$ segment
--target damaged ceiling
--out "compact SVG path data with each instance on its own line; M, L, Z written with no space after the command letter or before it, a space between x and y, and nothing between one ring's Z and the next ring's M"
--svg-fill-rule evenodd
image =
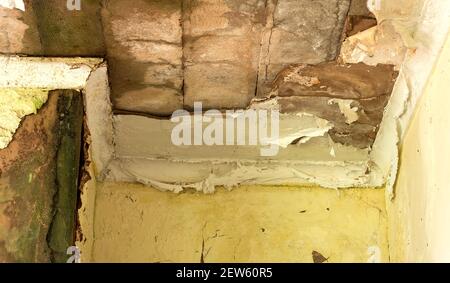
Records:
M395 76L389 66L367 67L356 65L347 69L333 63L321 63L337 60L345 34L372 26L376 20L366 7L365 0L356 1L344 0L245 0L212 1L208 0L134 1L132 6L125 0L84 1L81 11L69 11L64 1L30 1L25 1L25 11L0 7L1 26L0 52L43 56L79 56L106 57L108 61L113 104L116 113L140 113L167 117L180 108L192 109L194 102L201 101L204 107L217 109L246 108L255 97L266 97L273 94L275 88L283 111L312 113L337 124L332 133L333 140L361 147L368 147L373 143L384 107L390 94ZM294 64L321 64L302 70L307 73L301 76L321 77L325 84L307 85L302 86L280 77L291 71ZM352 109L358 108L360 120L348 122L344 105ZM353 101L331 101L327 98ZM357 62L345 57L349 64ZM345 44L346 50L353 49ZM341 70L349 70L340 75Z
M237 174L238 183L256 179L268 165L252 164L242 165L238 159L260 160L250 147L240 150L221 148L222 156L214 149L191 150L171 148L170 137L169 117L177 109L193 110L194 102L202 102L205 109L278 109L281 114L281 136L277 142L283 145L278 161L293 160L299 164L286 164L268 170L266 182L271 182L269 174L281 174L277 180L301 180L305 183L314 182L329 187L363 185L367 180L369 154L378 133L385 108L390 98L405 53L407 40L397 32L398 28L388 21L377 24L377 18L367 9L366 0L173 0L137 0L131 5L125 0L102 0L82 1L82 10L68 10L65 2L56 0L40 1L24 0L24 10L0 6L0 53L51 57L106 57L111 95L115 140L114 157L119 161L110 163L109 175L113 179L146 182L155 178L148 170L139 176L138 170L152 167L148 160L163 159L177 162L181 159L196 159L205 174L186 173L194 184L205 186L205 181L224 186L223 176ZM334 170L344 169L350 181L341 183L320 173L315 166L330 161ZM202 163L207 157L225 162L233 160L231 165ZM283 175L279 168L300 167ZM167 176L155 182L161 185L172 179ZM150 136L155 150L146 149ZM221 180L211 181L211 174Z

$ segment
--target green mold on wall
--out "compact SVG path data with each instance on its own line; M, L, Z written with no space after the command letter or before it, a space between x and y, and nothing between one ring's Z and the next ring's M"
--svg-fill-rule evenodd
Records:
M80 159L81 133L83 117L83 104L82 97L79 92L68 90L58 90L49 92L42 90L4 90L1 95L2 103L13 102L8 109L15 107L13 113L18 113L20 127L16 131L14 138L5 149L0 150L0 220L0 262L65 262L68 257L65 253L68 247L74 245L75 216L78 186L78 171ZM37 111L37 115L28 115L20 122L19 116Z

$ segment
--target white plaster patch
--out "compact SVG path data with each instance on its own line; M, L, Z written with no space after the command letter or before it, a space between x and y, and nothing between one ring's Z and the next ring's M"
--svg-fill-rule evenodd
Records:
M57 89L83 89L90 74L97 64L101 63L101 60L95 59L89 59L75 58L71 59L53 58L23 58L16 56L0 56L0 87L7 88L34 88Z
M25 5L23 0L0 0L0 6L3 7L11 9L18 9L24 11L25 11Z
M284 133L286 134L280 136L275 140L267 140L268 144L278 145L282 148L286 148L290 145L295 141L298 140L298 144L304 144L316 137L323 137L327 132L333 128L333 124L328 121L314 116L309 114L303 113L298 113L297 116L300 117L299 121L301 121L301 118L303 116L311 117L315 119L311 126L306 128L301 128L300 123L297 131L295 127L289 127L288 129L292 129L291 133ZM285 132L286 132L286 129L281 129Z
M310 161L284 161L274 160L270 161L244 160L232 160L222 161L218 160L202 161L175 160L142 158L118 158L111 164L106 181L136 182L151 186L160 190L177 193L191 189L206 193L214 193L217 187L224 187L228 189L232 189L240 185L298 185L313 184L333 189L352 187L365 187L369 177L365 174L368 165L366 161L347 162L343 161L328 162Z
M347 124L351 124L355 122L359 119L358 111L358 107L352 107L351 105L353 102L353 100L335 99L330 99L328 102L329 106L335 103L338 104L340 110L343 115L345 116Z
M265 184L278 185L313 184L328 188L363 187L368 181L367 169L368 165L368 150L333 143L326 133L333 127L330 122L308 114L280 114L280 135L276 143L282 147L276 157L262 157L257 146L174 146L170 140L170 134L174 125L170 121L146 117L129 115L114 116L115 140L115 160L109 165L107 180L118 181L137 182L158 188L164 191L180 192L186 189L192 189L208 193L214 192L216 187L221 186L232 188L241 184ZM291 143L296 140L300 141L296 144Z
M106 63L103 63L93 70L88 79L84 90L85 98L86 121L91 135L91 151L92 159L94 162L94 168L95 174L99 180L104 179L104 171L108 166L114 156L113 139L112 108L110 100L110 91L109 87Z

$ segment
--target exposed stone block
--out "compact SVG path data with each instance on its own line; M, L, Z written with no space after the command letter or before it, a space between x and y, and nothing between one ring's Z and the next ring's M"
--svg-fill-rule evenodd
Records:
M247 106L252 97L248 94L255 90L256 72L251 72L246 68L242 66L224 63L206 63L202 64L197 64L190 66L186 66L185 71L185 97L184 102L187 109L192 109L195 102L203 102L203 108L241 108Z
M335 59L338 53L346 16L349 8L350 0L279 0L277 1L269 1L269 5L273 6L271 9L273 14L269 14L266 23L266 33L268 38L264 41L259 70L258 95L263 97L270 88L270 84L278 73L286 67L292 64L315 64Z
M181 47L176 45L156 42L148 41L127 41L125 42L115 42L110 45L108 51L110 57L115 59L128 60L131 62L150 63L174 65L181 65L182 61L182 51Z
M117 42L123 42L136 40L153 41L159 41L168 43L181 44L181 38L182 34L181 27L181 0L173 0L169 1L161 0L152 0L148 1L140 0L136 0L131 3L129 0L104 0L102 14L105 26L108 31L108 35L113 37Z
M221 62L227 62L237 64L245 63L251 65L253 61L258 59L258 50L259 52L258 38L253 37L233 36L204 36L187 41L184 47L184 52L187 64L198 63Z
M192 108L194 102L203 102L204 108L245 108L255 95L260 49L261 34L264 23L265 1L257 0L238 1L234 0L219 1L203 0L184 1L184 25L185 87L184 91L185 99L185 107Z
M176 0L137 0L132 3L128 0L99 0L83 1L80 11L67 9L66 2L57 0L37 1L26 1L26 12L8 9L9 21L3 23L8 31L13 30L12 34L0 33L0 46L2 50L33 55L62 56L106 56L110 66L111 96L116 110L138 111L154 109L160 107L150 107L150 101L155 102L157 97L163 100L156 103L174 107L171 111L166 107L161 111L146 113L160 115L183 107L191 109L195 101L203 102L205 108L246 108L254 95L265 96L270 89L270 85L279 72L289 65L302 63L315 64L335 59L339 47L346 14L349 8L349 0ZM130 94L134 97L139 96L145 106L139 107L140 101L123 97ZM174 101L167 103L168 99L176 97ZM157 91L143 94L144 90Z
M123 90L119 89L121 96L114 98L114 102L117 109L132 112L138 112L162 116L169 116L177 109L182 108L183 102L183 97L181 93L174 89L165 87L149 86L141 85L140 88Z
M110 71L113 104L116 109L129 111L140 112L157 115L169 115L174 111L183 107L182 99L183 74L182 59L183 55L181 19L182 15L182 0L170 1L157 0L147 1L140 0L136 1L116 0L114 1L104 1L102 12L102 18L104 29L104 34L107 47L107 56L110 63Z
M55 0L46 0L44 1L30 1L37 18L40 37L43 49L43 55L50 56L104 56L106 52L103 38L101 21L100 16L101 0L82 1L81 10L69 10L67 7L67 1Z
M183 80L183 73L182 66L164 64L164 63L159 64L155 63L145 63L131 62L127 60L111 59L108 63L110 69L120 70L120 72L110 72L110 80L114 87L121 90L126 89L127 86L132 87L137 85L164 86L179 90L182 88Z

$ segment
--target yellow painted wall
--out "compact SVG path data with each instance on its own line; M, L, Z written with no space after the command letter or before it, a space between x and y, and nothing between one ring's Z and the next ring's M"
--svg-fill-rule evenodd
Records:
M450 262L450 104L450 36L448 39L432 75L401 149L400 168L395 189L396 199L388 206L391 255L391 260L399 262Z
M191 192L179 194L165 193L141 185L117 183L98 184L97 190L94 229L95 239L90 260L96 262L201 262L202 254L204 262L312 262L312 251L316 251L329 258L329 262L366 262L371 258L375 261L378 255L381 261L388 261L388 253L384 189L349 189L340 191L318 188L278 187L241 187L230 192L222 190L212 195ZM84 262L89 258L90 250L82 250Z

